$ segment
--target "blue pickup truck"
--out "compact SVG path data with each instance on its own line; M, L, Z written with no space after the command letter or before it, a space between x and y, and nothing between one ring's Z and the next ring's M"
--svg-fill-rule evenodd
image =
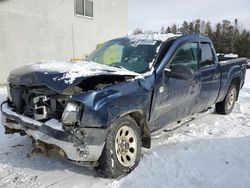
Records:
M125 37L112 40L100 45L83 61L73 63L55 62L41 62L25 66L12 71L9 76L7 85L8 97L6 101L1 104L2 120L6 134L18 133L32 137L37 150L44 151L55 149L63 156L70 160L79 164L90 164L95 166L99 175L104 177L113 178L129 173L138 165L141 154L141 147L151 148L151 133L167 125L180 121L186 117L197 114L215 105L215 111L219 114L228 114L232 111L244 82L248 60L244 58L227 59L219 61L210 38L197 35L178 35L168 34L166 35L141 35Z

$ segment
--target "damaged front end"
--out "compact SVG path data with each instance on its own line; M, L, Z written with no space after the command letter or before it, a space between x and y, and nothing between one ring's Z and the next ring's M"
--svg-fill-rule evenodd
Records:
M94 163L98 161L105 143L106 129L80 127L81 120L84 109L84 104L78 101L73 100L71 95L60 94L46 87L42 86L31 87L25 86L16 86L9 84L8 89L9 97L8 95L8 100L1 104L2 118L2 124L5 126L6 134L11 134L16 132L22 135L26 134L34 139L36 147L43 152L47 147L47 150L53 148L61 155L72 161Z
M43 151L50 148L56 149L58 153L75 162L96 164L102 153L110 123L116 118L125 113L132 110L145 109L148 113L149 109L151 96L151 86L154 81L154 75L148 75L148 79L134 79L138 74L133 72L118 68L102 66L98 67L96 64L86 63L75 64L75 69L67 72L63 72L74 64L61 64L66 69L61 72L57 72L58 65L52 63L45 66L42 64L28 66L12 71L8 79L8 100L1 104L2 118L2 123L5 127L7 134L11 134L16 132L22 135L27 135L33 138L39 150ZM86 74L77 69L88 70ZM56 68L49 71L47 66Z
M99 117L99 113L95 108L95 104L100 104L101 98L105 98L110 92L103 93L99 92L105 88L135 77L136 73L117 68L89 62L69 63L39 63L25 66L12 71L9 76L7 85L8 93L8 100L1 105L2 117L2 122L6 129L6 133L12 133L16 132L29 135L36 141L37 145L42 146L41 142L49 146L56 146L60 152L69 159L73 161L84 162L97 162L104 148L107 129L102 125L107 125L107 122L101 124L97 119L103 119L103 113Z

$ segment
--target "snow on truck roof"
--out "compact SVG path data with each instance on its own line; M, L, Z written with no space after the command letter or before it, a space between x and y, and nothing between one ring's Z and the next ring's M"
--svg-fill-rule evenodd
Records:
M127 37L133 41L135 40L136 42L136 40L140 41L144 40L142 41L160 41L164 42L171 38L173 38L181 36L181 34L176 34L170 33L166 34L145 34L131 35Z

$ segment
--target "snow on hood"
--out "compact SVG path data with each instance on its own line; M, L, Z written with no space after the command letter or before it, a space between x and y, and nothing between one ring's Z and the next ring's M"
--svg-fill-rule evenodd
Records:
M82 76L86 77L102 75L108 74L109 75L127 75L138 76L139 74L129 70L121 68L109 66L107 65L95 63L95 62L80 61L75 63L59 62L45 62L32 64L32 68L37 71L44 71L44 74L47 74L47 70L49 72L58 72L63 73L63 76L57 76L52 79L55 81L60 81L65 80L63 81L67 84L72 84L76 78L82 77Z

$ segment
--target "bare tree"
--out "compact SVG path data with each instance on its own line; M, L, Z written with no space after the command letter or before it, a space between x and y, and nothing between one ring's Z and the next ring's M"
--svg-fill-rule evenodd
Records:
M137 28L133 31L133 35L142 34L143 32L141 28Z

